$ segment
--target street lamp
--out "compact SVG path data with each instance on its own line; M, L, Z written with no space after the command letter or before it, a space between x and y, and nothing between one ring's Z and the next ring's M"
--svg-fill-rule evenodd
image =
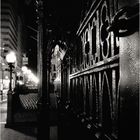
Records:
M9 67L10 71L9 69L10 73L10 79L9 86L9 90L7 96L8 94L7 99L7 121L5 127L7 127L11 125L12 125L13 121L12 106L12 71L14 66L13 65L16 61L16 56L14 52L10 52L8 55L7 53L6 60L8 63Z
M8 55L7 53L6 60L8 63L10 70L10 77L9 90L11 93L12 89L12 70L14 66L13 65L16 61L16 56L14 52L10 52Z

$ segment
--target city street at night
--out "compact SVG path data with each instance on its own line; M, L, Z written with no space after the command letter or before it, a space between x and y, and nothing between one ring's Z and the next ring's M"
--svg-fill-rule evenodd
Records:
M36 140L36 128L31 126L22 125L20 126L21 125L18 126L16 125L9 128L7 128L5 127L6 123L7 111L7 100L0 102L0 115L1 113L0 118L0 136L1 140Z
M139 140L139 78L140 65L139 50L139 8L140 4L138 0L47 0L1 0L0 33L0 140L92 140Z

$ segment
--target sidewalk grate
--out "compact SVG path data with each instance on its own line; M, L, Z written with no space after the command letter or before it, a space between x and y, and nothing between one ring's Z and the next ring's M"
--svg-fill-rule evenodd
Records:
M30 110L28 111L33 110L37 110L37 106L38 96L36 93L28 93L30 94L20 95L19 94L19 98L22 106L25 110Z

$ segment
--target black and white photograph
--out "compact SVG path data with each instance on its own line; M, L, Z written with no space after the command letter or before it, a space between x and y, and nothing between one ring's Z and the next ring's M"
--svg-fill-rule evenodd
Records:
M139 32L140 0L0 0L0 140L139 140L139 111L140 59Z

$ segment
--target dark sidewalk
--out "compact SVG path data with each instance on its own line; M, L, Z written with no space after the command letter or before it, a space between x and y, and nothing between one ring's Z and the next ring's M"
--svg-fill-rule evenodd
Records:
M37 94L36 94L30 93L32 94L21 95L19 99L20 103L21 106L18 106L14 116L14 122L12 126L10 127L6 127L5 129L5 124L1 123L0 128L1 126L1 131L0 137L1 135L1 140L37 140L37 108L36 104L37 98ZM49 114L50 134L50 140L76 140L80 138L82 140L96 140L96 139L93 135L91 136L92 133L89 133L87 129L83 129L79 124L76 118L69 112L66 111L68 110L60 107L56 108L54 108L54 104L52 105L50 109ZM6 107L4 112L3 110L3 115L7 113L6 109ZM22 110L21 108L22 106Z
M8 126L4 124L6 124L7 108L7 101L1 102L0 105L0 140L36 140L37 138L37 104L36 106L37 100L37 94L32 93L30 94L20 95L18 99L19 99L16 103L14 107L14 121L12 126ZM57 126L53 125L55 126L50 126L50 140L57 140ZM52 119L52 115L54 116L53 119L56 118L56 114L54 111L51 113L51 117L50 118Z

